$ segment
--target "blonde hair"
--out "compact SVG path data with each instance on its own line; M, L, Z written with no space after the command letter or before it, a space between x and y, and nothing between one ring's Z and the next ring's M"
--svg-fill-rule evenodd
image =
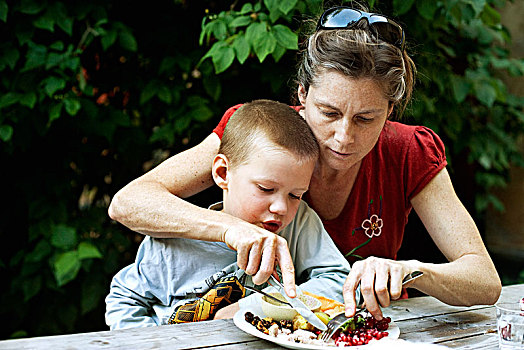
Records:
M231 117L227 124L222 137L219 153L224 154L229 160L232 167L237 166L247 162L255 147L262 137L271 143L288 151L299 157L300 160L306 161L319 158L319 146L310 128L298 112L287 105L279 102L268 100L255 100L240 107Z

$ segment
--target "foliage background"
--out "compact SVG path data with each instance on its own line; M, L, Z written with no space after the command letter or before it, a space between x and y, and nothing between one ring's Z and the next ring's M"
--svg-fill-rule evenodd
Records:
M304 21L321 11L323 3L317 0L211 1L160 1L148 4L116 1L0 0L0 146L1 182L4 204L0 222L0 233L4 243L0 260L1 277L8 282L0 292L1 318L6 320L0 338L46 335L104 330L104 301L112 275L132 260L141 237L107 218L107 208L112 196L124 185L169 156L203 140L229 106L257 98L271 98L290 103L296 54ZM523 97L510 95L500 77L524 75L524 60L511 58L507 48L511 39L498 14L506 0L369 0L370 7L396 17L407 29L408 49L413 56L420 72L414 99L403 121L426 125L436 130L446 143L451 173L458 193L483 229L482 216L488 205L503 206L492 190L507 183L509 166L524 164L516 142L524 130ZM190 200L207 205L216 194L212 190Z

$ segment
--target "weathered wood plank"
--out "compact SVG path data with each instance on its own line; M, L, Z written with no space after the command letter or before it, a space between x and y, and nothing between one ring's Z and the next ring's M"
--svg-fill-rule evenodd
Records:
M115 349L122 348L161 349L165 348L176 349L204 347L251 342L259 339L239 330L231 320L218 320L201 323L194 323L125 330L97 332L78 334L11 340L0 342L0 349L44 349L55 348L82 349Z
M97 349L222 349L277 349L281 347L245 333L236 327L231 319L206 322L114 331L108 331L0 341L0 349ZM437 343L456 349L498 349L495 310L494 306L457 307L449 306L429 296L393 302L391 307L383 311L400 326L401 338L413 342ZM505 286L499 301L517 301L524 296L524 284L523 285Z
M498 342L498 338L495 330L495 333L491 333L479 335L471 336L463 338L447 341L440 343L440 344L450 348L464 350L472 349L487 350L492 350L499 349Z

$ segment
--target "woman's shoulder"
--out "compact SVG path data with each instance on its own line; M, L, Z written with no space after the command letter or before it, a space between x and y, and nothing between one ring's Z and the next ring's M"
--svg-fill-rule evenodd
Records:
M444 144L436 132L426 126L416 125L410 125L392 121L387 121L380 136L379 141L389 147L396 146L402 148L410 148L414 143L423 148L427 147L432 148L438 148L444 150Z

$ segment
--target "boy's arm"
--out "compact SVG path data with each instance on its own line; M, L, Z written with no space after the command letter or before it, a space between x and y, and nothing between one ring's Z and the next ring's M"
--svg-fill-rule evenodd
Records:
M106 304L106 310L105 317L106 323L112 330L119 329L145 327L154 326L158 325L152 317L152 307L156 299L143 292L139 293L135 290L129 290L116 275L112 282L109 293L105 300Z
M343 287L345 280L349 273L350 269L350 265L335 245L328 233L326 232L320 219L316 213L303 202L288 232L289 236L285 237L289 243L290 250L295 266L297 281L305 281L299 286L304 290L319 295L331 298L340 302L344 302L343 295Z
M105 300L106 304L106 311L105 315L106 323L112 330L116 329L131 328L153 326L160 324L153 309L153 305L166 304L160 300L165 298L161 297L167 289L166 280L165 276L160 275L165 271L159 268L161 264L152 263L152 261L160 261L151 257L155 243L147 236L142 242L138 250L135 263L124 268L113 277L110 287L110 291Z

